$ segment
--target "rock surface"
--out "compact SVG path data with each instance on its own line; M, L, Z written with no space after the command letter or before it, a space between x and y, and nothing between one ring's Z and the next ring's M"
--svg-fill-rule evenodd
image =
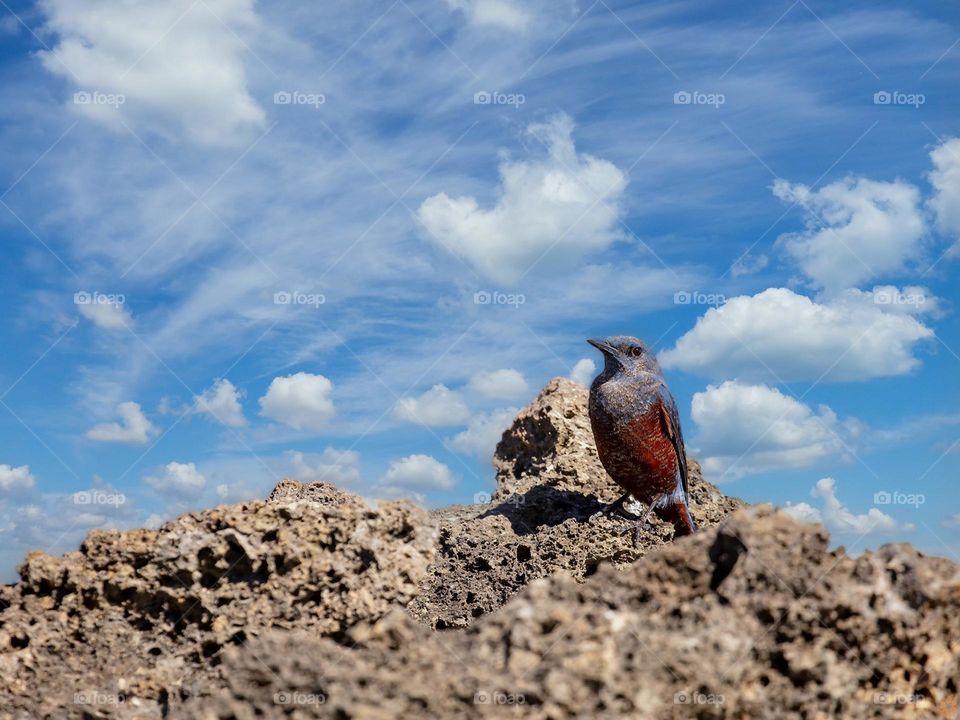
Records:
M78 551L58 558L32 552L21 567L22 581L0 589L0 718L392 718L396 717L663 718L956 718L960 708L960 567L944 559L924 557L908 545L890 545L855 559L829 549L825 531L765 506L747 507L705 482L691 459L691 509L703 532L673 541L673 526L655 521L634 544L625 519L590 516L618 493L596 457L586 412L586 388L557 378L519 415L496 449L497 485L490 502L427 512L408 503L386 502L372 509L361 499L327 484L282 481L267 501L220 507L180 517L156 530L93 531Z
M624 567L653 549L673 540L673 526L654 517L652 527L640 531L636 545L631 523L620 516L589 518L622 492L604 471L597 455L587 412L588 391L584 386L559 377L547 384L536 399L518 415L497 446L494 462L497 471L492 503L446 508L432 513L440 529L437 558L410 609L422 621L438 629L468 626L474 619L495 610L533 580L562 570L581 580L595 572L602 562ZM702 478L699 464L690 458L691 510L700 527L708 528L743 503L739 499L728 497Z
M481 618L466 630L435 632L417 624L401 611L374 623L356 625L342 643L275 631L225 653L227 688L218 695L187 705L188 716L206 720L288 716L301 718L484 717L567 718L955 718L957 711L957 679L960 675L960 568L947 560L924 557L907 545L888 546L855 559L827 549L828 537L821 526L800 524L784 513L764 506L738 511L727 523L664 546L628 568L603 567L582 583L562 573L533 582L497 612ZM719 564L727 574L714 592L710 585Z
M93 531L78 551L61 557L32 552L20 568L22 581L0 590L0 717L52 717L89 716L158 717L188 697L220 685L219 654L224 646L242 644L267 628L301 628L315 635L340 635L359 620L380 617L394 604L412 599L432 557L435 533L424 511L408 503L384 503L374 511L357 498L327 485L313 485L307 498L298 498L299 482L279 484L270 501L224 506L183 516L155 530Z

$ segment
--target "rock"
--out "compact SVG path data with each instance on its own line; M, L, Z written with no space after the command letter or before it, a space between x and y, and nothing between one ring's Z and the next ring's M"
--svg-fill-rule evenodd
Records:
M505 431L494 456L496 490L490 503L446 508L432 513L439 528L438 555L409 610L423 622L437 629L467 626L478 617L494 611L532 580L564 571L580 581L594 573L603 562L623 568L673 538L673 526L654 517L653 527L640 531L639 542L634 546L631 522L618 517L589 518L622 493L605 472L597 455L587 412L588 389L561 377L550 381L534 401L520 412L509 429ZM691 511L701 527L710 527L743 503L739 499L723 496L716 487L703 480L699 464L690 458Z
M156 530L91 531L79 550L59 558L33 551L20 567L21 582L0 589L0 663L0 709L27 717L105 716L159 717L186 698L221 684L219 664L223 647L241 644L268 628L305 629L315 636L341 636L359 620L376 619L396 603L407 603L415 594L433 553L435 534L425 511L407 503L383 503L374 511L357 498L328 485L283 482L268 501L223 506L182 516Z
M925 557L907 545L891 545L855 558L828 549L828 537L820 525L800 524L785 513L762 506L738 511L722 525L652 550L644 559L625 568L602 567L584 582L561 573L532 582L497 612L480 618L468 629L438 633L418 624L401 611L350 628L347 646L301 633L273 631L224 652L226 688L213 696L188 702L183 717L213 719L266 717L379 718L407 717L644 718L904 718L955 717L960 673L960 568L945 559ZM735 537L744 548L717 592L710 588L714 567L710 549Z

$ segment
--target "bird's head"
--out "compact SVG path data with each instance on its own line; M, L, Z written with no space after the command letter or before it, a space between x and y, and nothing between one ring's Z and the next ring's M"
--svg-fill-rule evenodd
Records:
M661 370L655 355L642 340L629 336L612 336L604 339L591 338L586 341L603 352L605 363L604 374L613 374L623 371L633 375L649 374L661 376Z

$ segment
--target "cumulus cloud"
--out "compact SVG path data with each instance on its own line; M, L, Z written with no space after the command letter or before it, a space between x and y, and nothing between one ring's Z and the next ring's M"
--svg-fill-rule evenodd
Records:
M322 481L338 485L346 485L357 484L360 480L360 472L359 468L360 456L358 452L340 450L328 447L321 453L305 453L298 451L288 451L285 455L287 463L285 472L289 477L304 482L313 482Z
M224 424L231 427L241 427L247 425L241 404L241 393L228 379L220 379L200 395L194 397L195 413L207 414Z
M16 467L4 464L0 464L0 495L7 495L29 490L33 488L35 484L35 477L30 473L28 464Z
M567 260L579 257L585 252L606 249L618 236L618 206L627 182L627 176L610 162L577 152L572 136L574 124L569 117L561 114L546 123L529 125L528 132L548 146L549 152L542 160L516 161L504 160L499 167L501 181L497 201L491 209L483 209L473 197L450 198L445 192L427 198L418 209L418 217L426 228L430 239L441 243L463 257L483 275L492 280L508 284L515 282L546 254Z
M810 493L814 497L820 499L822 508L818 509L805 502L786 504L785 511L804 522L821 522L831 533L860 536L896 532L911 532L916 528L910 523L899 523L893 518L874 507L863 514L854 514L840 501L836 494L836 480L828 477L820 479Z
M452 446L461 452L479 457L489 461L503 433L507 429L518 412L518 408L503 408L487 413L479 413L471 419L466 430L454 436L450 441Z
M860 178L848 178L814 190L804 185L778 180L773 185L773 193L784 202L797 202L806 209L806 231L781 236L779 241L815 286L833 293L903 270L906 264L922 255L925 226L919 189L903 181L881 182Z
M449 467L429 455L419 454L413 454L392 462L382 479L381 488L399 488L433 490L444 490L452 488L456 483L456 478Z
M121 418L120 422L99 424L87 430L86 437L94 441L120 443L135 445L145 444L160 431L144 416L139 403L129 401L118 404L116 411Z
M919 288L905 288L892 295L883 295L897 288L883 287L875 293L852 289L831 300L818 302L784 288L770 288L756 295L735 297L722 306L709 309L675 345L660 355L661 364L668 369L679 369L712 377L762 378L789 381L809 380L848 381L906 374L921 364L914 354L916 343L934 338L934 332L916 318L935 309L937 301Z
M405 422L420 423L430 426L448 426L461 424L469 418L469 409L459 393L451 390L442 384L437 384L417 398L406 397L399 400L394 408L394 417Z
M318 430L323 429L336 412L331 396L333 385L331 381L323 375L299 372L293 375L274 378L264 396L259 399L261 415L278 421L298 430Z
M191 499L199 497L206 485L206 479L197 469L194 463L185 463L171 462L162 468L162 472L158 475L145 477L145 483L162 494Z
M42 0L40 5L47 18L47 29L59 38L51 52L39 52L45 69L68 80L79 94L70 98L69 105L87 118L119 130L123 123L207 144L230 143L246 135L246 130L264 125L265 114L248 93L243 62L246 50L236 34L255 30L261 25L254 11L254 0L206 0L197 4L187 0L170 0L160 3L126 2L122 0L89 0L80 4L71 0Z
M589 387L595 377L597 369L596 363L592 359L584 358L577 361L572 370L569 377L573 381Z
M529 392L529 387L526 380L520 372L511 368L485 372L479 372L470 379L470 387L481 394L492 398L508 400L525 397Z
M531 13L516 0L446 0L449 7L454 10L462 11L473 25L484 27L500 28L512 31L522 32L527 28L532 18Z
M134 320L123 304L112 302L77 303L78 310L83 317L89 320L102 329L113 330L126 329L131 327Z
M930 153L934 168L927 177L934 190L934 194L929 201L929 205L935 215L940 231L960 243L960 138L953 138L945 141ZM959 246L955 245L954 250Z
M734 381L727 381L718 386L711 386L693 396L691 413L698 430L696 440L705 474L722 479L734 479L747 475L774 469L807 467L825 459L835 457L842 452L844 445L837 432L837 417L830 408L821 405L816 414L811 408L799 401L765 385L749 385Z

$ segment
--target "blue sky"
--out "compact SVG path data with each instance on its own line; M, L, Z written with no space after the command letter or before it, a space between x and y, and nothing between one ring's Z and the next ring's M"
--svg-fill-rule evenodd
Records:
M955 318L960 230L960 135L956 81L960 67L960 15L943 3L758 3L733 9L726 3L540 2L536 0L402 0L335 7L289 2L228 1L46 0L1 6L0 223L7 308L0 321L8 350L0 358L0 570L6 580L29 548L68 551L93 527L135 527L218 502L264 497L279 477L326 478L369 497L417 496L430 505L469 501L492 486L492 444L515 413L554 375L589 379L597 358L583 338L608 334L637 334L657 347L682 414L688 444L727 493L789 506L797 516L821 519L853 551L896 539L948 557L959 555L957 384L960 344Z

